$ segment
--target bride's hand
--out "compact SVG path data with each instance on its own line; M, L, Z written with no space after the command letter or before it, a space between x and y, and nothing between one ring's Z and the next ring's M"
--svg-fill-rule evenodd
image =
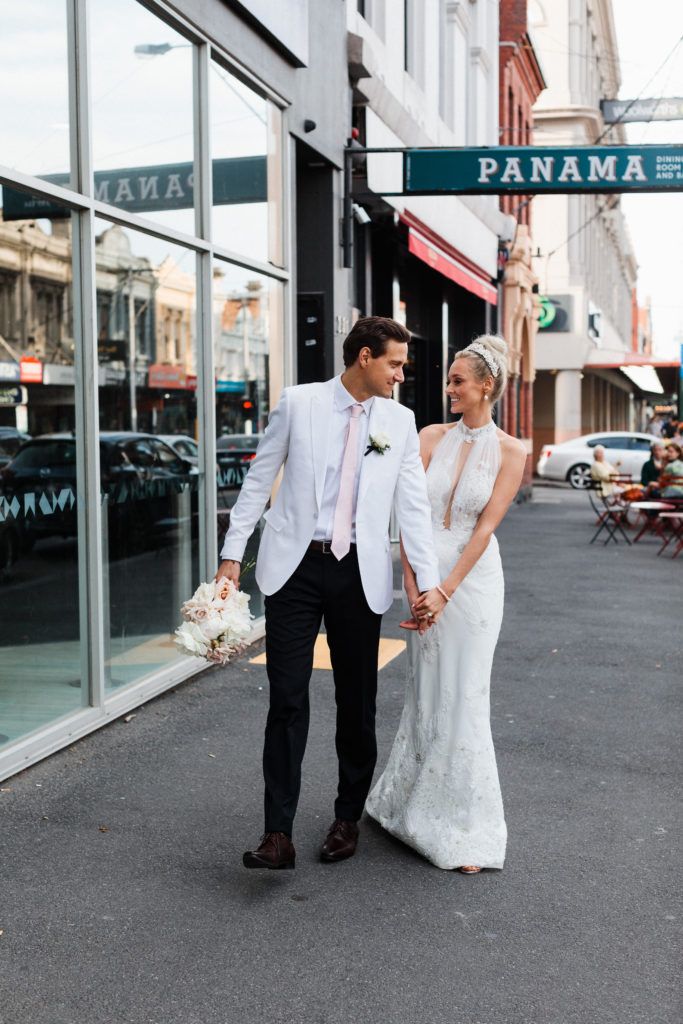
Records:
M421 625L431 626L436 622L447 601L443 596L438 588L435 587L421 595L415 603L413 613Z

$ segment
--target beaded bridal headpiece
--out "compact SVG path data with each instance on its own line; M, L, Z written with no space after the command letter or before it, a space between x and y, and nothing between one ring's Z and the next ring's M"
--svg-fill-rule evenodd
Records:
M492 354L483 345L478 342L473 342L463 350L457 353L460 356L473 352L481 357L485 362L494 378L499 375L500 369Z

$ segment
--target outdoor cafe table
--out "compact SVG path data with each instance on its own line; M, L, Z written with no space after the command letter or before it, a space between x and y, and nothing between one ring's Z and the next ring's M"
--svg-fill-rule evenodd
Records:
M675 558L683 547L683 511L666 511L660 513L659 518L666 520L671 527L671 532L670 536L664 538L664 541L657 554L661 554L668 544L673 540L678 541L671 558Z
M630 503L629 510L636 510L638 517L634 526L634 530L638 527L641 516L643 520L641 528L634 538L633 543L637 542L646 532L653 532L664 542L663 526L659 521L661 513L674 511L676 506L664 501L638 501Z

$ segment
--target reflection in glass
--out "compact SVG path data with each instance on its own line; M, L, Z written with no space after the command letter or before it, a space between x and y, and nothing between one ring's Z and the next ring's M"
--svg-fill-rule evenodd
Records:
M90 0L90 26L93 116L92 125L96 198L194 235L192 77L192 44L135 0Z
M3 3L0 36L0 93L5 99L0 120L0 163L40 177L52 177L54 181L68 188L70 169L66 0L23 0L19 3ZM22 193L11 192L11 199L19 203ZM23 211L25 219L39 214ZM17 208L15 215L20 216L23 210Z
M282 287L277 281L217 260L214 265L214 352L216 369L217 479L219 552L229 524L229 516L266 426L271 405L271 369L281 359ZM256 585L253 570L243 579L242 586L252 595L251 610L254 615L263 615L262 597ZM258 526L245 552L245 562L255 558L261 534Z
M211 144L213 179L213 237L216 243L226 249L266 262L281 263L281 234L278 221L281 216L279 158L279 112L267 101L243 83L215 60L210 64L211 128Z
M55 220L0 221L0 337L4 340L0 357L0 623L0 747L88 704L88 682L82 678L79 627L78 542L76 450L74 350L81 340L74 337L72 302L72 235L70 214L64 208L55 208ZM0 189L0 205L6 196Z
M194 252L102 220L97 221L96 256L103 548L105 553L105 601L106 687L110 689L134 681L179 657L171 636L180 619L179 608L198 585L198 462L172 447L180 441L193 446L197 430L196 387L196 266Z

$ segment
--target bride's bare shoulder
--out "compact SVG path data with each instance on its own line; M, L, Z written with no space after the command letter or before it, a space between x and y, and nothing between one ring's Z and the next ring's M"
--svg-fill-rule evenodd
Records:
M497 434L501 447L502 454L515 458L526 458L527 450L523 442L519 439L507 434L498 427Z
M444 435L450 428L451 425L438 423L425 426L419 431L420 449L420 453L426 468L430 458L434 450Z
M435 423L424 427L420 430L419 435L421 447L433 449L452 425Z

